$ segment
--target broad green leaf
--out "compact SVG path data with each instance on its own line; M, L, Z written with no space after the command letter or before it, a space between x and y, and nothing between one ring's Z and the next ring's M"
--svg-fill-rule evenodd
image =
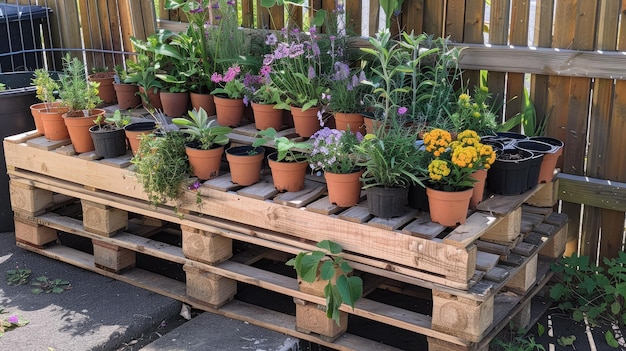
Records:
M537 333L540 338L545 332L545 328L541 323L537 323Z
M618 348L619 346L619 345L613 334L609 329L605 334L605 340L608 345L613 348Z
M331 280L335 275L335 268L332 261L328 260L327 260L322 263L320 271L320 275L321 279L326 280Z
M268 8L272 7L272 6L276 5L276 0L261 0L261 6Z
M320 260L324 257L324 254L320 252L314 252L309 255L303 255L300 264L300 271L298 273L304 281L309 282L314 282L317 275L317 271Z
M580 288L584 289L589 293L593 292L597 286L595 280L588 276L585 276L585 277L583 281L580 285Z
M557 342L562 346L572 346L574 343L576 339L576 336L572 335L570 336L563 336L557 339Z
M615 315L619 315L619 314L621 310L621 305L618 301L614 301L611 305L611 312Z
M317 27L321 27L324 23L326 18L326 14L327 14L325 10L318 10L315 14L315 15L311 23Z
M355 302L360 298L362 294L363 284L361 278L355 276L347 277L344 275L340 275L337 280L337 287L344 303L354 308Z
M572 315L572 317L575 321L579 322L583 320L584 316L582 312L579 310L575 310Z
M347 261L342 261L340 265L341 272L348 273L352 272L352 268Z
M324 240L319 242L316 246L319 248L324 250L333 255L335 255L341 253L342 249L342 247L338 244L332 241L328 240Z
M565 287L563 284L559 283L556 283L550 290L550 297L554 300L560 300L563 295L565 291Z
M64 289L59 287L55 287L52 289L52 293L61 293L65 290Z

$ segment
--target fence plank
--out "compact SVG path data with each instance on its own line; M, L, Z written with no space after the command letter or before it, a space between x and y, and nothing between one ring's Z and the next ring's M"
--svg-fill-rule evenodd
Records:
M381 15L381 11L378 0L370 0L369 3L369 36L375 36L378 30L379 16Z
M504 45L508 44L510 3L509 0L491 0L489 31L489 43ZM489 70L487 78L489 89L492 94L493 106L500 107L493 110L501 117L504 110L504 99L506 91L506 73L493 71Z
M517 46L528 46L528 34L530 6L530 2L526 0L513 0L511 8L510 33L510 44ZM509 119L521 112L524 93L525 78L525 74L521 73L516 73L510 72L507 76L507 99L505 120Z
M444 23L445 1L435 0L424 0L424 7L423 28L424 32L435 35L436 37L440 37L444 36Z
M463 37L464 43L484 43L484 10L485 2L481 0L467 0L465 7L465 21ZM481 67L477 67L472 70L466 68L464 75L464 80L471 86L480 85L480 69L486 66Z
M465 0L449 0L447 3L446 15L445 20L445 36L450 38L450 40L458 42L462 42L464 39L464 30L465 4Z
M534 35L534 45L538 47L550 47L552 39L553 13L554 9L554 0L538 0L536 4ZM550 116L550 110L547 105L548 87L548 82L549 76L543 72L539 74L531 75L531 80L530 97L535 106L537 122L541 123Z
M361 35L362 17L362 2L359 0L347 0L345 5L346 21L346 25L348 30L358 35Z
M402 22L407 32L414 31L415 34L419 34L424 32L423 28L424 24L424 0L409 0L403 2L402 18Z

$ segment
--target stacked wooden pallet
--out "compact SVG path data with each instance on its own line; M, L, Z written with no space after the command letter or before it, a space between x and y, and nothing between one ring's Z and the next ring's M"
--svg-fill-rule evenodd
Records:
M10 190L15 217L18 246L138 285L216 313L224 314L339 349L392 349L373 341L346 333L348 313L427 336L430 350L471 350L486 349L488 341L518 311L521 325L530 307L529 301L550 277L549 262L564 251L567 218L550 210L555 202L556 184L543 184L520 196L491 198L480 204L479 209L468 217L467 223L451 230L429 221L428 214L408 209L403 216L387 220L370 217L362 203L352 208L339 208L329 203L321 178L309 177L305 190L295 193L276 193L268 173L259 184L242 188L231 183L228 173L205 183L196 191L184 191L179 202L156 208L151 206L128 168L130 155L116 159L95 160L89 155L72 155L66 145L54 145L32 132L4 139L4 148L11 181ZM407 294L415 287L425 289L433 307L431 313L421 313L363 297L354 308L342 307L345 322L339 327L325 317L325 299L314 291L301 291L295 278L253 267L252 263L269 256L287 258L302 251L315 249L314 243L328 238L343 246L346 258L365 280L367 293L379 288ZM238 281L295 298L296 318L234 300ZM134 267L137 252L183 265L186 282L178 282ZM55 243L58 231L92 239L93 254L84 253ZM164 223L174 223L180 232L182 245L170 245L149 238ZM78 200L80 204L80 217L56 213L55 208ZM232 243L252 244L255 248L235 254Z

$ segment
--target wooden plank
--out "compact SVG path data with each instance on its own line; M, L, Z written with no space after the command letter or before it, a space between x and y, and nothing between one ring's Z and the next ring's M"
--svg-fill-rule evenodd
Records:
M534 34L534 46L544 48L550 47L552 40L552 33L554 4L554 0L543 0L536 4ZM548 80L549 76L544 74L531 75L530 96L535 105L537 121L540 123L549 117L550 110L547 105L548 87Z
M513 0L511 3L509 44L517 46L527 46L528 44L530 1L524 0ZM507 73L506 95L507 99L505 120L509 120L517 114L522 112L522 104L524 100L525 78L525 74L519 73Z
M341 219L357 223L364 223L368 221L373 216L369 212L366 204L361 203L356 206L354 206L340 213L338 217Z
M499 260L499 256L497 255L479 251L477 254L477 259L476 268L479 270L485 271L487 272L494 268L497 264Z
M348 33L351 32L361 35L362 17L362 0L345 0L346 25L347 30L348 28Z
M448 235L443 240L444 243L461 248L466 247L470 245L491 227L502 219L497 217L482 213L476 212L466 219L466 222L456 228Z
M237 184L232 183L231 179L230 174L222 174L222 175L212 179L205 181L202 186L205 187L222 191L233 191L242 187Z
M506 280L509 276L510 275L509 270L502 267L495 267L490 270L486 272L485 279L496 282L502 282Z
M489 33L489 44L504 45L508 44L509 29L510 0L492 0L490 12ZM494 111L498 116L503 116L504 108L504 100L506 92L506 73L489 70L487 76L489 91L493 94L492 99L494 107L500 107Z
M428 213L420 213L416 218L416 219L403 228L403 232L412 235L420 237L427 239L432 239L441 233L447 228L440 224L432 222Z
M26 141L27 145L33 147L38 148L44 150L53 150L71 144L71 139L59 140L50 140L42 136L32 139Z
M564 201L613 210L622 212L626 212L626 183L598 179L562 173L558 175L559 183L559 199Z
M378 0L369 0L369 22L368 35L373 37L378 32L379 16L384 15L381 10L380 5Z
M528 200L535 192L545 186L545 182L544 184L539 184L532 189L518 195L507 196L495 195L478 204L477 208L478 210L495 214L502 216L508 214Z
M430 34L435 35L435 37L444 37L444 24L445 2L437 0L424 0L424 8L423 27L423 31Z
M309 211L322 214L329 215L337 213L343 210L343 208L331 203L328 196L325 196L311 203L306 206L306 210Z
M387 219L383 218L375 217L368 221L367 225L373 226L375 227L392 231L399 228L414 218L418 212L418 210L408 209L410 208L405 208L403 215L396 217Z
M447 5L445 20L445 36L450 38L450 40L457 42L463 42L463 34L465 22L464 23L465 13L465 0L448 0Z
M484 27L485 23L484 14L485 1L477 0L468 0L465 5L464 36L463 35L464 45L469 45L465 43L484 44ZM468 82L468 86L478 86L480 83L480 69L485 68L483 67L473 70L470 68L463 68L467 70L463 75L463 81ZM461 60L459 60L459 65L461 65Z
M278 195L273 198L273 201L276 203L291 207L300 208L305 206L311 202L317 199L322 193L326 192L326 186L320 186L314 183L305 180L305 187L303 190L295 192L285 192Z
M34 131L30 131L10 136L8 136L3 139L5 142L14 143L24 143L31 139L41 137L42 135L36 130L32 130Z
M253 0L241 0L242 16L241 20L242 24L242 27L250 28L254 27L254 5L255 1Z

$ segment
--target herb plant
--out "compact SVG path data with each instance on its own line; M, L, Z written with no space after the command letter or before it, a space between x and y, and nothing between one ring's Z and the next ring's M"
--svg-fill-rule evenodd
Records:
M63 102L70 110L69 116L71 112L80 112L77 116L85 116L89 115L91 110L95 108L98 104L102 102L98 95L99 82L87 81L85 73L85 67L82 61L75 57L72 58L68 53L63 59L63 73L60 77L60 83L59 96ZM82 110L87 110L87 115L82 114Z
M31 270L26 268L18 268L14 269L6 271L6 280L8 285L14 285L14 286L26 284L28 281L31 274Z
M44 276L39 276L30 284L36 287L31 290L34 294L39 294L43 292L48 293L61 293L72 288L71 284L67 281L62 279L50 279Z
M232 128L225 126L220 126L215 119L209 120L208 115L204 109L200 108L198 111L194 110L189 112L189 119L185 118L174 118L172 122L183 129L180 130L188 135L187 140L191 142L196 143L198 147L205 150L213 148L216 145L226 145L229 141L227 134L231 132Z
M320 279L328 281L324 289L324 294L326 298L327 313L327 317L333 319L339 326L340 320L340 313L339 308L343 302L353 308L356 302L362 294L363 287L363 283L360 277L348 275L352 272L351 266L340 256L342 249L340 245L328 240L320 241L316 246L322 250L307 252L301 252L294 258L288 261L286 264L295 268L298 275L305 282L313 283L319 275ZM333 277L337 280L333 284Z

